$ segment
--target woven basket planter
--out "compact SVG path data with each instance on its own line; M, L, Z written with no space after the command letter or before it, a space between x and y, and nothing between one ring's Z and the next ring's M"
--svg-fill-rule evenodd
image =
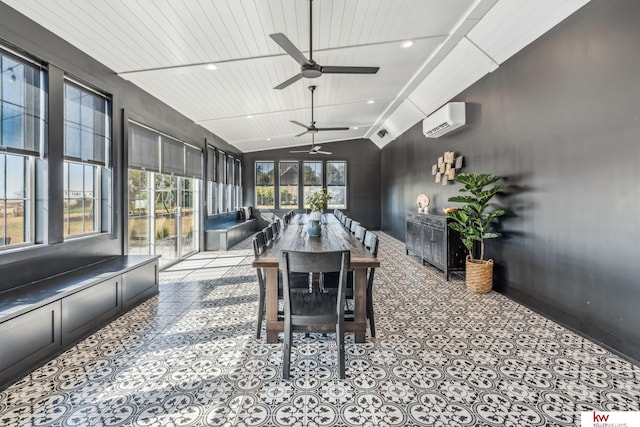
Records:
M466 258L466 277L465 281L468 289L473 292L480 293L486 293L491 292L493 280L493 260L491 259L487 261L471 261L471 259L468 255Z

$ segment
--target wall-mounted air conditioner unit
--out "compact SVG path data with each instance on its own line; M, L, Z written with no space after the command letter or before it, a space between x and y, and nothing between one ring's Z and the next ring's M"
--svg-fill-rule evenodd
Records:
M437 138L466 124L465 103L463 102L451 102L442 107L423 120L423 133L428 138Z

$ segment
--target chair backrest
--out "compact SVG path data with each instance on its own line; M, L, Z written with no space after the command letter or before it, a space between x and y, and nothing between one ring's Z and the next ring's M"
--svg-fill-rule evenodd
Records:
M349 228L350 232L355 235L356 229L360 224L360 223L354 220L353 219Z
M272 242L274 238L273 229L271 226L272 225L269 225L263 229L265 236L266 245L270 245Z
M351 226L352 220L352 219L347 217L345 220L344 225L349 231Z
M254 256L257 257L263 253L266 248L266 240L264 231L259 231L254 237L252 242L253 244Z
M379 242L378 236L374 233L367 231L365 237L364 245L373 255L377 257L378 252ZM369 268L369 272L367 280L367 288L369 293L371 293L373 285L375 270L375 268Z
M281 234L283 229L282 220L278 218L274 223L275 229L275 233L276 235L280 235Z
M252 240L254 255L256 258L260 255L265 251L267 246L266 241L265 233L262 231L256 234ZM259 286L259 291L262 299L264 297L265 287L266 286L264 272L262 268L256 268L256 272L258 280Z
M350 251L312 252L287 251L283 250L280 254L279 267L283 274L283 286L285 305L285 316L288 310L291 314L291 302L290 297L291 287L289 279L289 273L320 273L339 272L338 294L336 305L336 313L341 320L344 316L345 295L347 279L347 274L350 267Z
M355 237L362 243L364 243L365 235L367 231L366 228L358 224L355 230Z
M379 241L378 236L374 233L370 231L366 231L365 236L364 242L364 246L375 256L377 257L378 251Z

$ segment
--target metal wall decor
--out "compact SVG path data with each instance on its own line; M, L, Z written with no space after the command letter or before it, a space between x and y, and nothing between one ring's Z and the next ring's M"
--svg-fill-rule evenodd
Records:
M437 164L432 165L432 173L435 177L435 182L443 185L447 185L449 181L453 181L456 175L456 171L460 170L463 165L463 156L456 156L454 151L448 151L444 153L444 155L439 157Z

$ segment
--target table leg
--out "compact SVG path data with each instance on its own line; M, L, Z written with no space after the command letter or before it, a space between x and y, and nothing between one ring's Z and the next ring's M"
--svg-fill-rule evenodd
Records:
M366 278L367 269L365 268L354 269L354 326L356 327L355 338L355 343L361 343L365 342L367 318L366 317Z
M278 326L278 268L266 268L266 339L267 343L277 343L279 331Z

